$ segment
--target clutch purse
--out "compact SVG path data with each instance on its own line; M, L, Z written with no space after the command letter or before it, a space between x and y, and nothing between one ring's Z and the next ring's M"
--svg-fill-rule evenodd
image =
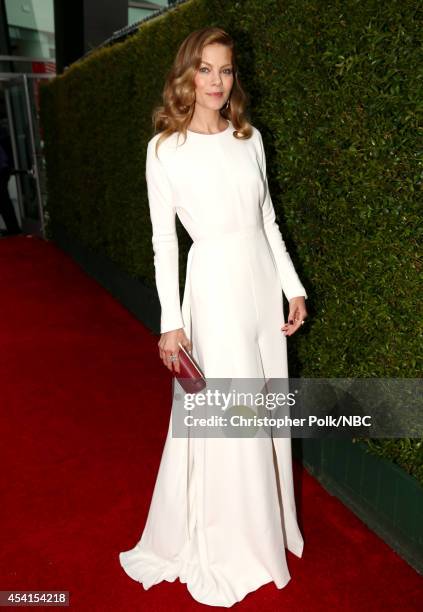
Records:
M179 355L180 373L175 372L175 376L186 393L196 393L202 390L206 385L206 380L201 370L190 353L183 347L181 343L178 343L180 348Z

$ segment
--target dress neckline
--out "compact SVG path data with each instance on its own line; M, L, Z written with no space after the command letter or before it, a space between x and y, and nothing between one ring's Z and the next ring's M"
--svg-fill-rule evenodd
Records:
M214 133L205 133L193 131L187 128L187 132L194 135L199 136L207 136L205 137L217 136L221 135L225 133L230 129L231 125L231 121L227 119L228 124L226 128L224 130Z

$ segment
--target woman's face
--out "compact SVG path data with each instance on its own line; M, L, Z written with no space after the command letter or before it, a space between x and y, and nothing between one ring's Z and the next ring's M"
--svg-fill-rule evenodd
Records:
M218 110L225 105L230 94L234 79L233 75L232 56L230 48L224 45L218 43L215 43L204 46L202 54L202 61L194 79L196 96L196 104L211 110Z

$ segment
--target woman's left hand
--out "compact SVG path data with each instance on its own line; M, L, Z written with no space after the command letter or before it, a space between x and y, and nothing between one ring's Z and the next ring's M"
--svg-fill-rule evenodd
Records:
M285 335L286 336L290 336L294 334L302 325L302 321L306 319L308 315L305 304L305 300L304 296L293 297L289 302L289 307L288 322L284 324L281 328Z

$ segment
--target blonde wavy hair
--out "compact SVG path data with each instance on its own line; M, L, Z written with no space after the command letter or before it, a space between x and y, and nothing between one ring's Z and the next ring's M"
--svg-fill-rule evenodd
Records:
M153 110L152 119L155 132L163 131L156 143L156 153L161 142L175 132L180 132L186 140L186 131L193 115L195 104L195 85L194 80L196 72L200 68L203 48L209 44L218 43L229 47L231 51L234 79L229 99L229 104L220 109L221 116L231 121L235 129L233 136L240 139L248 139L252 134L252 128L246 117L246 107L248 98L241 85L239 78L234 42L231 36L224 30L218 27L205 27L189 34L180 45L172 66L167 76L162 94L163 103Z

